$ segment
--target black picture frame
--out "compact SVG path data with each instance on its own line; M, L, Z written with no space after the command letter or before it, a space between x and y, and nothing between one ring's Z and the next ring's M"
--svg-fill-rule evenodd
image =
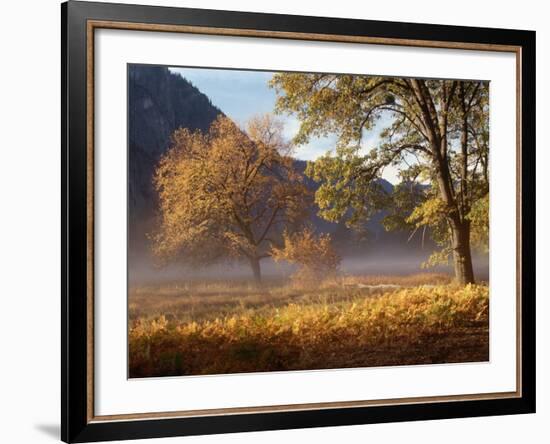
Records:
M61 439L66 442L83 442L300 428L529 413L535 412L535 101L535 31L526 31L298 16L70 1L61 5L62 102L62 163L61 167L62 205L62 312ZM521 259L521 329L519 333L521 340L521 395L511 398L413 403L279 412L107 421L95 421L89 414L89 376L91 371L88 358L88 344L92 333L89 306L87 300L89 274L88 267L89 256L87 224L89 216L87 170L88 119L87 98L87 23L91 20L238 29L339 36L364 36L385 39L472 43L490 45L512 45L521 48L521 112L526 118L521 119Z

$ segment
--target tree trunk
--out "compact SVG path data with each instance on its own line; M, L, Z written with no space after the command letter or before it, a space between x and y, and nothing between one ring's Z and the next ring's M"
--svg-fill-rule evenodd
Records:
M446 159L442 159L440 153L435 153L439 168L437 176L440 193L442 199L450 209L449 220L451 226L452 236L452 244L456 282L462 285L470 283L474 283L474 277L470 243L470 222L462 218L460 213L452 184L448 162ZM446 137L443 143L446 143Z
M461 223L451 223L452 229L452 242L456 283L463 285L474 283L474 276L470 243L470 225L469 220Z
M252 269L255 282L259 285L261 284L261 273L260 262L259 258L255 257L251 257L250 259L249 257L250 264Z

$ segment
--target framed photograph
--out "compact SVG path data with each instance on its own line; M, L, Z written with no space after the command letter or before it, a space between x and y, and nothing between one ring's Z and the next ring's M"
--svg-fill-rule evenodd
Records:
M535 412L535 32L524 31L68 1L62 5L62 440L82 442L525 413Z

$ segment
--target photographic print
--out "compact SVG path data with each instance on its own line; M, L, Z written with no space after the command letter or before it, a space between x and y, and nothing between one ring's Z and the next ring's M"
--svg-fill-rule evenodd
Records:
M482 80L411 78L366 74L280 72L129 64L128 77L128 376L133 378L477 362L489 361L489 81Z

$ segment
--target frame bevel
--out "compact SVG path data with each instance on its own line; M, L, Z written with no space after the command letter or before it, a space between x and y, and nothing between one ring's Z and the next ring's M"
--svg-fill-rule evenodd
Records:
M535 83L535 32L523 31L309 17L70 1L62 5L62 318L62 439L67 442L77 442L326 426L535 412L535 288L534 245ZM103 28L295 39L514 52L517 60L517 136L518 272L517 373L517 392L351 402L161 413L141 413L98 417L94 415L93 354L93 157L93 71L94 67L93 36L96 28ZM530 119L522 119L522 110L529 109Z

